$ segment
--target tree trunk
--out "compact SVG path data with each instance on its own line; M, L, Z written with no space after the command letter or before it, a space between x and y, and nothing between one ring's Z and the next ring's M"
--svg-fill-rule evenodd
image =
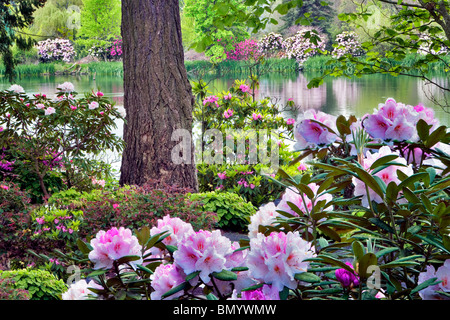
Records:
M141 185L152 178L163 182L197 190L198 186L194 161L193 144L191 150L190 163L174 164L171 159L172 149L180 142L171 140L173 130L184 129L192 135L192 115L194 99L184 63L179 7L179 0L122 0L122 11L123 62L124 72L124 105L126 112L124 131L125 148L123 153L122 160L120 184Z

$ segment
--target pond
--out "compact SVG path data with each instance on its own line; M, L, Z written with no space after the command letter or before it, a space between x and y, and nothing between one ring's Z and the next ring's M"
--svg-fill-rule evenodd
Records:
M257 93L257 98L270 97L283 104L289 99L293 99L298 108L302 111L312 108L334 115L348 115L353 114L359 118L365 114L370 113L389 97L393 97L399 102L407 104L416 105L421 102L426 106L431 107L435 110L436 116L442 124L450 126L450 114L429 101L428 97L432 94L442 99L442 95L429 85L424 85L422 80L410 77L394 77L387 75L372 75L354 79L340 78L327 78L320 88L307 89L307 83L318 74L306 73L285 74L277 73L272 73L261 76L259 89ZM67 81L72 82L79 93L89 92L94 89L99 89L116 102L116 106L123 111L123 77L111 76L102 76L98 75L95 80L90 76L53 76L25 77L16 81L30 94L43 93L50 97L55 94L57 85ZM204 80L209 81L209 88L211 92L216 93L228 89L233 83L235 79L245 79L246 76L238 75L227 75L219 78L210 77ZM434 79L448 88L450 80L443 75L435 75ZM11 85L3 78L0 82L0 90L6 89ZM123 126L119 123L119 132Z

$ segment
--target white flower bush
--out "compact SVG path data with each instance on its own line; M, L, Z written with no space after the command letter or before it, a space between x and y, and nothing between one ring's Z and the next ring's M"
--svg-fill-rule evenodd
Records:
M70 62L75 57L76 53L72 44L69 40L65 39L61 39L57 38L58 39L46 39L48 40L38 42L36 47L38 51L39 58L44 62L59 61Z

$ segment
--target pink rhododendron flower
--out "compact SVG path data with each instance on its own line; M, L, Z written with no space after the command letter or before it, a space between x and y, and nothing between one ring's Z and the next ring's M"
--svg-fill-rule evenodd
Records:
M244 93L249 91L249 89L250 89L248 85L243 85L245 84L241 85L240 85L239 89L243 92L244 92Z
M233 94L229 93L223 96L224 101L225 100L231 100L232 99L232 95Z
M434 118L434 113L432 109L427 108L420 104L415 107L396 102L393 98L388 98L384 104L380 104L377 110L372 114L364 116L362 121L364 129L368 132L371 137L376 139L402 141L418 141L418 136L416 130L417 123L421 118L428 124L433 126L433 130L439 125L439 121Z
M221 235L219 230L212 231L212 232L200 230L198 232L191 234L179 245L178 250L174 252L174 262L183 269L183 270L187 275L195 271L200 271L199 277L203 282L207 283L211 280L209 275L213 272L219 272L226 268L227 259L233 252L231 245L231 241L227 238Z
M77 110L77 107L73 105L70 106L71 110Z
M45 115L50 115L55 113L57 111L52 107L48 107L45 111Z
M24 93L25 91L22 86L15 84L11 86L10 86L8 90L8 91L12 91L16 93Z
M161 264L156 268L154 272L150 277L151 281L152 279L151 285L154 290L150 296L152 300L162 300L162 295L170 290L184 282L186 276L183 272L177 265L173 264ZM180 291L168 297L167 296L167 300L175 299L183 295L184 291Z
M226 179L227 178L225 170L223 173L218 173L218 177L222 180Z
M355 287L359 285L359 277L358 277L353 273L345 269L341 268L335 271L336 278L341 284L344 288L350 288ZM349 262L346 262L346 266L347 265L353 269L353 265Z
M296 168L300 171L306 171L308 169L306 164L302 163L300 163L300 165Z
M141 256L142 247L139 243L137 237L133 235L131 230L126 228L121 227L118 229L114 227L106 232L102 230L97 233L96 236L90 243L93 249L89 254L89 259L95 264L94 269L110 269L113 265L113 261L125 256ZM137 263L138 264L143 262L140 260L131 262L131 264Z
M294 147L297 149L303 149L308 147L312 147L314 148L318 146L327 145L332 143L337 140L337 135L329 131L327 127L336 132L336 117L314 109L310 109L298 118L297 124L294 130L294 136L297 142Z
M223 115L225 119L226 118L227 119L233 116L233 111L234 113L233 109L229 109L225 111Z
M296 191L290 188L287 188L280 202L277 207L278 209L286 212L295 216L299 216L294 210L293 211L287 203L290 202L298 207L299 210L306 214L311 212L313 205L313 201L306 196L307 195L302 195ZM316 198L315 202L319 201L324 200L328 202L332 200L332 194L324 194ZM310 183L308 186L314 193L316 196L320 185L314 183Z
M45 219L43 218L38 218L40 217L36 218L36 222L37 221L39 225L41 225L45 223Z
M423 300L449 300L449 298L436 292L438 291L442 291L450 294L450 259L447 259L442 266L440 266L437 270L431 265L427 266L426 271L419 274L418 285L428 280L433 278L437 278L437 281L441 281L440 283L430 286L418 292L420 296Z
M263 118L261 114L259 114L253 113L252 116L253 120L256 121L261 120Z
M303 261L315 256L310 243L302 239L297 231L288 233L278 232L273 232L267 237L259 232L255 237L250 239L250 250L247 256L246 263L249 269L250 276L267 284L270 284L279 291L286 287L293 289L297 287L297 282L294 277L297 273L306 272L310 262Z
M259 208L259 209L254 215L250 216L250 223L248 226L248 232L249 238L254 238L259 233L258 229L260 225L265 226L273 225L276 219L280 214L275 210L278 210L276 205L272 202L267 204Z
M103 289L100 285L96 284L93 280L88 283L85 279L82 279L70 285L69 289L61 295L62 300L87 300L89 296L90 295L94 297L98 296L92 291L88 288L99 289Z
M89 105L89 109L92 110L97 109L99 107L99 103L95 101L91 102Z
M113 208L116 209L119 207L119 204L113 204Z
M241 294L241 298L237 298L235 292L234 294L235 298L234 296L233 300L280 300L279 293L278 289L276 287L264 284L262 287L255 290L246 291L242 291Z
M286 120L287 125L293 125L295 123L295 119L290 119L292 118Z
M59 85L57 88L58 90L59 88L62 92L69 93L74 92L75 90L74 85L70 82L64 82L64 83Z
M4 189L5 190L9 190L9 187L5 185L1 185L0 188Z
M162 219L158 219L156 226L152 227L150 231L150 235L153 236L161 233L166 231L169 235L162 240L163 244L178 247L185 237L188 237L189 235L194 233L194 229L193 229L191 224L185 222L178 218L177 217L173 218L166 214ZM158 248L154 247L150 249L150 250L153 255L164 255L164 252Z
M45 105L41 103L37 104L36 103L36 108L40 109L44 109L45 107Z
M104 96L103 92L99 91L98 92L97 91L95 95L98 97L103 97Z
M211 96L210 96L203 100L203 105L212 104L213 104L217 107L219 107L219 105L217 101L218 101L218 97L214 95L213 95Z
M401 164L399 165L391 165L375 173L375 176L379 177L387 186L390 182L395 182L397 185L401 182L397 175L397 169L409 176L413 175L413 170L411 165L407 165L407 161L400 156L398 152L394 152L387 146L382 146L377 153L372 153L368 150L365 157L362 161L363 168L370 173L371 172L370 168L375 161L380 158L385 156L394 154L399 156L394 162ZM381 203L383 201L380 196L369 187L368 186L369 195L367 195L365 183L353 176L352 181L355 186L355 196L362 196L362 205L368 207L369 205L369 198L377 203Z

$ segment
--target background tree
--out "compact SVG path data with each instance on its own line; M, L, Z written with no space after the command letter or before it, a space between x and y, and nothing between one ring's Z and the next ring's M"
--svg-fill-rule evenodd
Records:
M204 49L206 56L210 57L212 61L219 61L226 58L225 51L230 51L234 49L233 44L245 40L250 35L247 31L248 28L243 21L234 21L231 25L217 24L218 21L221 21L222 15L225 11L216 10L218 11L211 10L215 6L215 2L208 0L184 0L183 14L188 18L191 18L193 23L193 28L196 38L203 37L204 34L208 34L211 38L211 40ZM238 10L245 10L246 8L242 1L238 0L228 0L230 6L234 6ZM224 6L222 10L226 10Z
M121 31L121 0L83 0L83 9L81 12L81 27L79 30L77 44L89 48L95 45L96 46L101 47L109 44L111 40L119 38Z
M15 78L14 68L17 63L13 56L11 48L15 44L22 50L28 50L32 48L35 43L35 41L19 31L24 28L25 28L33 23L33 15L34 11L45 4L45 0L28 0L18 1L2 0L0 7L0 54L2 57L5 68L5 73L11 83Z
M331 5L325 1L321 0L304 0L302 7L295 7L288 11L288 13L281 18L285 22L282 27L280 31L285 31L289 28L293 26L298 25L301 23L310 25L321 29L325 33L329 36L331 36L331 27L333 22L333 18L335 15L335 11ZM283 0L284 4L290 0Z
M67 26L67 22L71 15L71 11L68 9L72 6L77 6L81 11L83 4L83 0L47 0L45 5L34 12L34 22L29 28L30 33L34 34L39 36L37 40L43 40L50 37L59 38L63 38L69 35L74 36L73 32L77 29L69 29Z

